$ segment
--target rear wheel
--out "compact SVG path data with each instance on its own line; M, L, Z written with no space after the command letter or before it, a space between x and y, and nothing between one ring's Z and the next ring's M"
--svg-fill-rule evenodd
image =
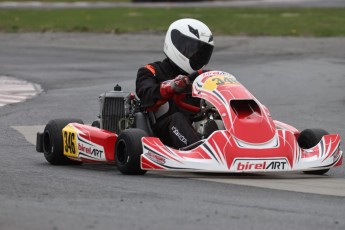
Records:
M132 128L134 129L127 129L121 132L117 139L115 147L115 158L117 166L119 170L122 174L131 175L142 175L146 173L146 171L141 169L140 162L140 157L143 151L142 146L141 138L147 136L145 131L138 129Z
M304 149L308 149L313 147L318 144L321 140L323 136L329 134L328 132L322 129L304 129L300 134L297 141L298 141L299 146ZM328 172L330 170L328 169L323 169L321 170L316 170L308 171L304 171L305 174L322 175Z
M93 127L100 128L100 120L98 119L94 121L93 121L91 125Z
M80 164L82 163L78 161L74 161L66 157L63 153L63 145L62 130L67 124L72 123L78 123L83 124L83 121L79 119L55 119L57 120L53 120L49 121L44 130L43 135L43 149L44 155L47 161L51 164L55 165L76 164Z

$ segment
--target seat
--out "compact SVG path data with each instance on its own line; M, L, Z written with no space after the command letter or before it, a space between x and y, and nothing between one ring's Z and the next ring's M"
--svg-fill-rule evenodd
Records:
M148 114L141 112L139 112L134 115L134 127L140 129L144 130L148 135L149 136L154 136L149 119Z

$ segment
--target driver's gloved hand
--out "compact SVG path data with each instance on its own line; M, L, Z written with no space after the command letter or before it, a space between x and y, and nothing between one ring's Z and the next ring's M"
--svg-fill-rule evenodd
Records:
M160 88L160 93L163 98L171 98L174 94L179 93L185 92L185 91L189 84L190 86L190 82L187 76L182 75L178 75L177 77L172 80L168 80L161 83Z

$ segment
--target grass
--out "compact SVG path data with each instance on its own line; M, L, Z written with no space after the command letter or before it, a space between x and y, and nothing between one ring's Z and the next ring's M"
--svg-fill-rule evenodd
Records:
M16 2L31 2L35 1L42 2L52 2L50 3L57 2L98 2L94 0L0 0L0 2L7 2L11 1ZM130 2L133 0L99 0L99 2Z
M172 21L181 18L189 17L198 19L206 23L215 34L229 35L270 36L314 36L318 37L337 36L345 36L345 8L229 8L128 8L121 8L97 9L32 9L0 10L0 32L43 32L47 31L58 32L87 32L118 33L139 33L144 32L155 33L164 32Z

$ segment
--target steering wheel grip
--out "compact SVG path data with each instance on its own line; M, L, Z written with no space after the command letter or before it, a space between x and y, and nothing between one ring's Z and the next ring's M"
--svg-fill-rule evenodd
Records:
M189 104L185 102L184 101L184 100L186 96L186 94L175 94L173 97L173 99L176 105L180 106L179 107L194 113L196 113L200 112L200 107Z
M175 94L173 97L175 103L180 107L191 112L196 113L200 112L200 107L189 104L183 101L185 100L186 94L182 94ZM188 79L190 83L194 83L193 82L198 76L202 74L211 71L209 70L198 70L188 75Z
M188 76L188 80L192 83L198 76L202 74L211 71L209 70L204 70L200 69L200 70L194 72L189 75Z

